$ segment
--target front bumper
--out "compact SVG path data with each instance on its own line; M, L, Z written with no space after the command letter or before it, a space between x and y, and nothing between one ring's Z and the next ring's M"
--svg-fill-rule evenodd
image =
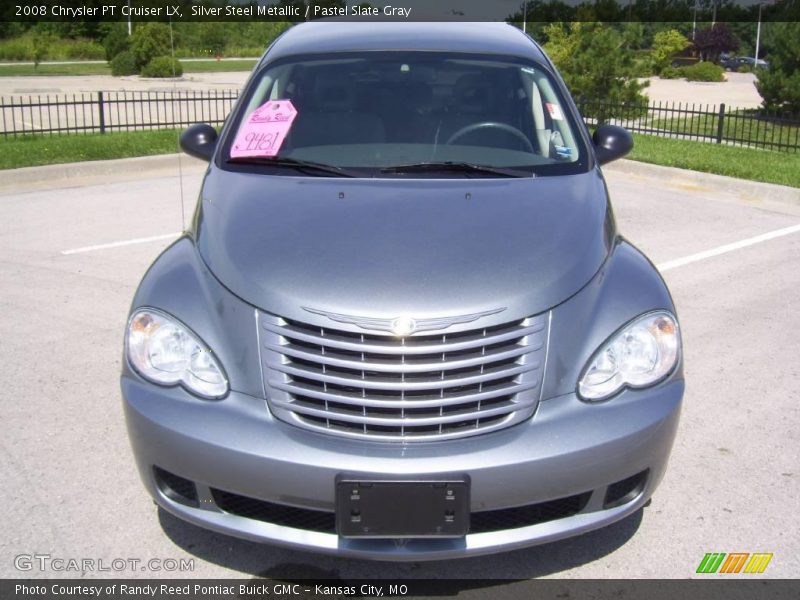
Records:
M127 372L121 380L129 435L142 479L157 503L173 514L197 525L247 539L336 555L385 560L435 560L499 552L573 536L607 525L637 511L651 496L663 475L676 431L684 387L683 379L673 379L647 390L627 391L605 403L587 404L570 394L542 401L532 419L499 432L458 440L406 445L341 439L296 428L272 418L264 399L234 392L218 403L198 400L179 388L159 388ZM368 479L461 473L469 476L472 515L530 515L530 519L499 520L497 526L456 539L383 540L343 539L314 522L334 513L335 477L342 472ZM168 491L154 473L163 471L193 483L197 498L192 503ZM227 494L256 505L286 508L285 515L270 522L269 511L237 511L218 501ZM638 473L640 484L617 502L608 502L612 489ZM551 508L569 504L571 509L553 512ZM526 507L515 512L502 509Z

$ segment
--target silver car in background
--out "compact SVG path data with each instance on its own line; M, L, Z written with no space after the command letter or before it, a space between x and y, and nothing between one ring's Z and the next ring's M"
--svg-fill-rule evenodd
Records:
M153 262L134 297L126 337L121 386L131 444L145 487L162 508L196 525L244 538L319 552L382 560L442 559L503 551L585 533L630 515L645 505L663 476L677 427L684 388L679 328L670 294L653 264L618 234L600 165L628 153L633 142L626 130L603 124L591 137L553 64L530 38L508 24L324 23L297 25L275 41L260 60L220 134L206 124L190 127L181 138L185 151L209 161L192 227Z

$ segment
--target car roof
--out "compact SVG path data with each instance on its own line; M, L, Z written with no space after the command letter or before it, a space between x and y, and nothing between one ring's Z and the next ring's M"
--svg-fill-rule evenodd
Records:
M546 62L542 51L532 39L514 26L499 22L367 22L323 20L303 23L292 27L277 39L262 60L270 61L290 55L373 50L424 50L450 52L472 52L516 56L528 58L538 62Z

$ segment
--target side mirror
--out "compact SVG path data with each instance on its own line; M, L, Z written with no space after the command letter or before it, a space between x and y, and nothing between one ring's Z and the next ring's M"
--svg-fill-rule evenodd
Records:
M595 147L595 151L598 162L602 165L623 157L631 151L634 145L632 136L626 129L618 126L605 124L598 127L593 136L593 140Z
M210 161L215 150L218 136L216 130L208 124L194 124L187 128L180 136L180 146L187 154L203 160Z

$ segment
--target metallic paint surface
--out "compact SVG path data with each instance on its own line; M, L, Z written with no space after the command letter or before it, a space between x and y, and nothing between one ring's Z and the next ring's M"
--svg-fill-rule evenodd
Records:
M612 522L638 509L654 491L666 465L677 425L684 385L681 368L655 388L625 392L595 405L578 400L574 390L580 370L599 344L630 319L655 307L674 309L662 280L643 255L623 240L618 241L597 275L579 292L553 309L542 401L532 419L502 431L466 439L410 445L351 440L313 433L276 420L270 413L260 380L254 309L224 288L202 264L190 238L183 238L168 248L146 275L133 306L155 305L176 315L212 346L227 370L233 391L223 401L203 401L178 388L159 388L143 381L125 364L122 383L129 434L143 481L154 498L166 509L187 520L240 537L323 552L390 560L423 560L501 551L574 535ZM515 530L467 536L463 541L410 542L401 548L390 542L338 541L335 536L274 526L232 515L177 505L157 491L152 480L153 464L207 485L265 500L313 509L332 509L335 476L344 469L369 477L462 471L472 477L472 509L483 510L519 506L592 490L597 491L584 512L569 518ZM599 505L605 486L649 467L651 476L641 497L621 507L603 511Z
M342 440L302 430L273 419L262 401L236 393L224 402L206 407L191 399L183 406L181 389L163 390L123 377L123 394L136 400L125 405L128 427L144 484L160 505L182 518L236 536L317 551L337 550L366 558L418 560L468 555L471 542L481 540L480 553L495 552L574 535L612 522L638 509L655 489L665 469L678 421L684 382L677 379L646 392L625 392L612 403L588 405L571 393L542 404L531 421L486 436L411 446ZM371 543L337 540L334 535L275 526L213 510L195 509L174 503L158 491L151 477L153 464L198 482L251 497L287 505L333 511L336 475L342 472L368 478L462 472L471 478L472 510L485 510L525 505L592 490L596 491L585 510L572 517L521 529L481 534L443 544L438 539L409 543L414 552L399 551L389 540ZM641 497L617 509L601 509L606 486L649 467L651 475Z
M603 176L592 160L585 174L521 179L342 179L268 176L224 171L213 160L205 177L193 228L159 257L142 280L131 308L155 307L176 316L212 348L230 378L231 392L220 401L204 401L177 387L162 388L143 381L123 359L122 392L130 439L144 485L160 505L179 517L211 529L249 539L333 554L388 560L430 560L497 552L580 534L611 523L639 509L653 493L664 472L676 430L684 388L682 365L657 386L641 390L626 390L599 404L582 402L574 392L581 371L598 346L632 318L655 309L675 311L668 290L652 263L617 234ZM411 314L415 319L442 318L507 308L480 320L487 327L550 311L549 341L540 401L532 418L506 429L468 438L411 445L331 437L278 421L269 411L261 370L256 310L324 327L331 325L328 317L307 312L304 305L334 313L384 319ZM588 506L575 516L517 529L470 535L458 540L419 540L400 545L391 540L340 540L337 536L272 525L207 508L178 505L159 492L152 478L154 464L198 483L201 495L209 486L276 503L313 509L333 510L335 476L343 471L369 477L463 472L470 477L472 510L508 509L592 490ZM293 28L271 45L260 64L294 54L372 49L428 49L517 55L553 67L535 43L515 29L500 24L415 25L418 36L409 36L406 24L377 24L368 31L353 24L308 24ZM651 473L642 495L617 508L602 509L606 486L646 469ZM453 324L447 331L467 331L474 324ZM356 324L341 323L343 330L362 331ZM562 108L577 119L573 102ZM587 131L579 132L589 146Z
M506 305L506 311L482 318L481 325L490 326L544 312L577 292L601 267L613 241L613 221L599 170L580 175L516 179L377 180L301 177L277 177L221 171L212 165L204 183L196 226L197 245L204 261L217 278L237 296L265 311L303 322L327 327L329 319L306 312L304 305L330 312L388 320L408 313L416 319L440 318L487 311ZM468 323L450 327L448 332L469 329ZM343 324L344 328L357 332L358 326Z

